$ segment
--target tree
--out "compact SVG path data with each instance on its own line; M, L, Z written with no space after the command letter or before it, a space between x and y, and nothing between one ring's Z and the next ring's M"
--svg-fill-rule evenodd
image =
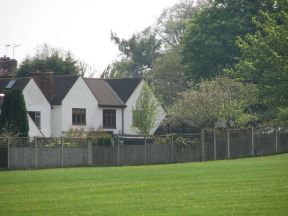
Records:
M20 136L21 137L28 137L29 125L28 126L27 113L24 98L22 92L17 90L10 90L5 92L5 95L1 110L0 121L0 133L8 133Z
M160 55L160 51L161 43L156 38L155 33L151 32L149 28L137 34L133 34L131 38L127 40L125 39L120 39L115 33L111 32L111 40L117 45L119 50L122 54L122 59L111 65L106 68L105 72L101 77L112 78L116 74L121 77L126 77L124 76L133 77L142 77L146 72L152 68L153 61Z
M154 96L152 91L149 87L148 84L145 83L142 89L139 97L137 100L135 108L134 107L132 111L133 113L133 125L137 128L138 132L138 134L142 135L147 136L151 133L151 131L156 125L157 118L159 111L159 107L160 107L158 102Z
M180 39L185 31L188 25L189 21L194 15L198 9L206 3L206 0L181 0L180 2L174 5L163 10L162 14L160 16L157 20L157 22L153 28L154 30L160 38L161 42L168 48L170 48L174 46L178 46L180 43Z
M182 122L193 127L206 128L213 127L216 121L220 121L225 122L228 126L232 126L232 123L239 123L238 120L242 120L240 124L243 124L243 115L252 117L247 119L248 123L255 118L253 114L249 112L249 105L255 103L257 91L255 86L251 84L246 84L224 77L217 77L216 79L209 81L204 81L182 93L180 98L175 103L168 112L169 120L171 124Z
M286 1L278 1L275 6L279 11L276 13L262 12L260 16L253 18L253 22L258 30L254 33L250 33L243 37L238 37L237 44L241 52L241 56L235 68L226 71L235 77L245 82L250 82L256 84L259 90L261 103L266 108L267 112L266 114L270 113L268 118L272 118L276 117L277 110L288 107L288 81L288 6Z
M237 36L244 36L248 33L254 33L256 29L252 22L252 17L259 15L260 10L267 11L272 11L276 10L274 0L257 0L253 1L241 0L237 1L225 0L214 0L204 7L195 15L193 17L181 42L182 46L183 62L185 65L187 78L191 79L198 82L202 79L206 79L213 78L223 73L223 69L232 67L236 64L235 57L240 57L240 52L235 43Z
M184 74L184 70L183 66L181 62L182 58L179 52L179 48L175 46L167 51L153 63L153 68L146 77L149 81L153 87L156 97L160 100L162 105L166 108L172 105L175 100L178 96L178 94L186 90L188 85L185 78Z
M46 44L37 47L36 53L34 57L26 57L19 67L16 74L17 77L27 77L30 73L34 71L38 71L43 72L48 70L53 71L57 75L76 75L84 71L81 71L81 67L79 67L79 61L75 60L70 52L64 51L57 48L53 48Z

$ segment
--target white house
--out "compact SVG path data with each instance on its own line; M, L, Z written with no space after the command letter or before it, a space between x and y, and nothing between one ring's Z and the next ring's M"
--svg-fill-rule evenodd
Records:
M13 89L22 91L24 98L26 106L29 126L29 136L50 137L51 135L51 111L50 104L46 98L33 79L29 78L20 78L16 79L4 78L0 78L0 91L3 98L6 90Z
M110 131L115 134L136 134L136 128L133 127L133 115L132 110L135 105L145 81L142 79L129 78L125 79L103 79L83 78L80 76L56 76L51 72L47 72L43 74L37 73L32 74L33 78L22 78L16 79L16 83L26 79L27 82L24 88L19 88L22 90L29 115L29 136L61 137L63 133L72 129L80 129L86 131ZM157 126L150 132L154 133L165 116L165 112L161 106L158 117Z

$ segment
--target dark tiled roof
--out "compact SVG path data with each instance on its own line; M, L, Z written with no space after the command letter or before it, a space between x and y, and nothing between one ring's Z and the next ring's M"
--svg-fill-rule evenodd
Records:
M128 78L124 79L108 79L106 80L116 93L117 93L124 103L126 103L136 88L142 80L141 78Z
M125 105L118 95L117 95L107 82L105 80L101 79L86 78L83 80L85 80L92 93L93 93L97 100L98 100L99 106L108 107L125 107Z
M6 87L8 83L12 80L16 80L15 84L9 89L14 89L22 91L30 80L30 78L19 78L15 79L9 78L0 78L0 91L8 90L7 89Z
M70 90L76 81L79 77L80 76L74 76L68 75L66 76L55 76L54 80L54 84L55 94L50 100L50 104L53 105L61 105L62 101Z

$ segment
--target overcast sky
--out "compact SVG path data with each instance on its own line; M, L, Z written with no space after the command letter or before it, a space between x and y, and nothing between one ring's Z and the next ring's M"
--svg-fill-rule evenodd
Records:
M1 25L0 36L0 56L6 55L6 44L22 44L14 49L14 57L20 62L28 55L33 55L35 51L36 46L47 43L54 47L58 47L72 52L76 58L86 62L97 69L99 73L113 60L119 55L117 48L110 40L110 34L111 30L116 33L122 38L128 38L134 33L140 31L154 23L164 8L174 5L179 0L0 0L0 20ZM8 47L7 55L12 58L12 47Z

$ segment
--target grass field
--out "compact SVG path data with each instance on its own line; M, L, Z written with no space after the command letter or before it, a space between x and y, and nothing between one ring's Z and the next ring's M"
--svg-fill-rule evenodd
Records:
M288 215L288 154L271 156L233 160L181 164L106 168L78 168L17 171L0 171L0 216L27 215L138 215L273 215Z

